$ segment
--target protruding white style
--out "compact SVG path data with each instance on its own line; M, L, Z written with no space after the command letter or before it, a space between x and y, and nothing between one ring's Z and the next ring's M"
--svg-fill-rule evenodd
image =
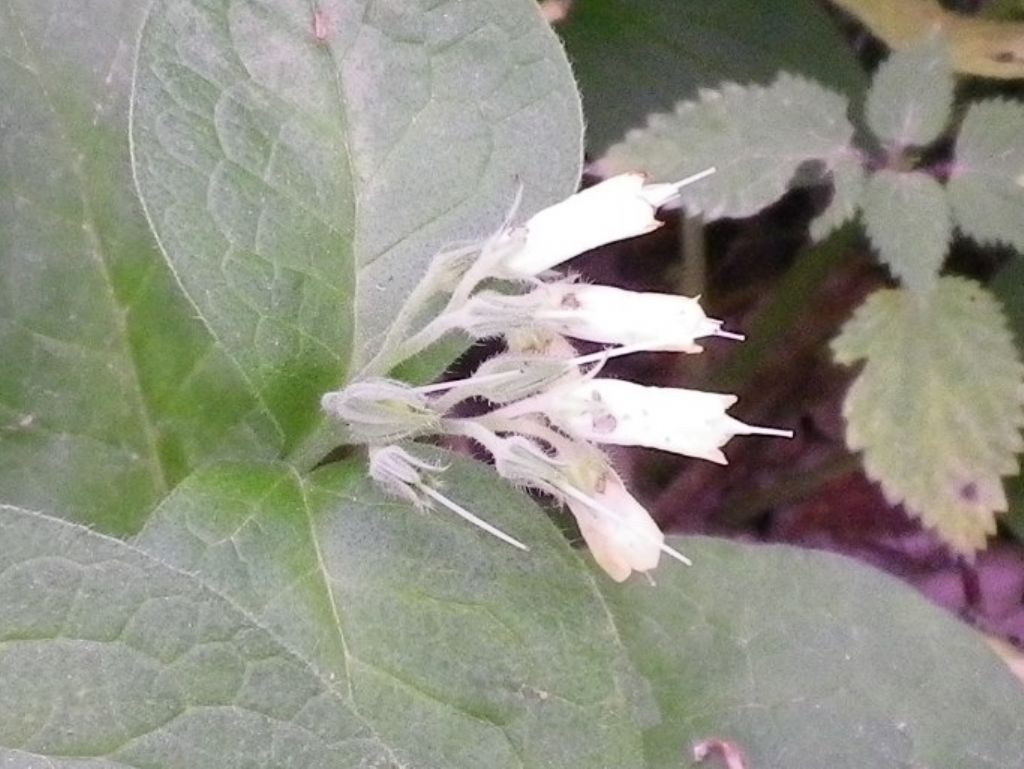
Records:
M418 458L399 446L372 447L369 452L369 476L386 492L402 498L421 508L432 508L437 502L462 518L501 540L522 550L529 551L527 546L469 511L442 493L424 477L422 473L437 474L447 469Z

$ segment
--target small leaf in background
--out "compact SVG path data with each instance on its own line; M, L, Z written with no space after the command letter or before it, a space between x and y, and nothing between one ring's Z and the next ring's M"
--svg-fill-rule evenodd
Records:
M1002 243L1012 246L1019 252L1024 253L1024 124L1024 107L1021 103L1002 100L987 100L970 105L956 141L952 172L948 184L948 193L957 225L964 234L981 243Z
M393 753L325 680L272 637L249 615L190 576L169 568L134 549L78 526L12 507L0 506L0 702L0 765L13 768L82 766L211 769L248 766L318 769L324 767L397 766Z
M954 93L953 69L947 44L942 36L932 35L910 48L893 52L888 59L879 66L867 95L866 108L867 123L874 135L884 143L897 149L930 144L940 136L948 123L952 112Z
M132 54L145 4L98 0L61 4L13 0L0 6L0 131L0 341L5 365L0 373L0 485L6 502L64 515L114 534L133 533L163 494L196 466L214 456L273 456L281 438L236 369L196 318L158 251L133 190L127 133Z
M654 590L640 580L619 585L606 581L599 583L637 669L644 675L661 716L643 729L647 769L725 769L721 763L687 763L695 744L712 739L727 740L743 754L748 769L857 769L1019 767L1024 689L986 645L981 636L898 580L841 556L780 546L754 546L706 538L673 538L671 544L694 558L693 568L658 570Z
M850 365L864 359L864 365L847 394L843 409L847 422L846 442L853 451L862 451L866 473L879 483L889 503L900 504L935 530L955 551L968 555L985 546L986 536L995 532L994 513L1007 510L1001 478L1017 471L1017 454L1024 446L1019 431L1024 422L1024 370L996 298L979 285L961 278L940 278L933 290L923 295L905 289L876 291L858 310L831 345L838 363Z
M716 88L726 82L770 84L780 70L798 73L852 96L860 94L867 82L860 64L826 10L811 0L663 0L585 0L573 3L567 20L554 26L565 42L582 93L587 119L587 150L597 158L614 143L622 140L628 130L643 124L648 114L671 110L681 100L696 98L699 88Z
M210 468L188 479L159 509L133 544L233 600L250 614L284 647L292 649L347 697L357 712L394 747L406 765L452 769L518 769L522 767L640 769L640 743L627 693L639 688L609 617L581 560L588 555L570 549L561 533L537 505L479 463L439 451L431 457L448 466L445 492L481 517L527 543L531 552L518 551L441 509L425 511L383 496L365 475L365 466L357 460L331 464L304 481L287 466L250 464Z
M682 189L681 201L690 213L703 213L707 219L750 216L779 198L791 186L802 166L820 160L829 169L848 149L854 130L846 116L847 99L817 84L797 76L781 74L770 87L729 84L717 91L702 91L699 100L679 104L673 113L650 115L646 127L629 131L625 141L612 147L600 164L606 172L644 171L656 181L675 181L714 165L715 175Z
M945 191L936 179L922 172L899 172L882 168L868 177L861 200L862 218L866 231L882 262L888 265L892 274L912 291L924 294L935 285L951 239L953 226Z
M831 179L833 190L832 197L826 209L811 223L810 232L814 241L820 241L856 216L864 189L866 178L863 161L858 151L851 147L847 153L841 153L833 159L831 170Z
M435 252L457 240L489 234L505 217L520 186L524 191L523 216L572 192L578 184L582 134L579 101L564 54L531 0L471 0L454 8L420 0L402 8L329 0L317 4L317 23L307 0L236 1L157 0L140 41L133 115L134 161L140 192L163 250L199 314L252 383L279 422L291 448L319 421L318 398L377 353L388 327Z

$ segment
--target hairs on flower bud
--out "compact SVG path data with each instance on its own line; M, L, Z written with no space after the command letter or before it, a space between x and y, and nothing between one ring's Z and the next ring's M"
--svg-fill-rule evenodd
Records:
M425 395L407 384L393 380L381 379L370 379L352 383L341 390L327 393L321 398L321 407L327 414L344 423L356 440L363 443L387 443L418 435L437 433L440 427L440 416L431 406Z

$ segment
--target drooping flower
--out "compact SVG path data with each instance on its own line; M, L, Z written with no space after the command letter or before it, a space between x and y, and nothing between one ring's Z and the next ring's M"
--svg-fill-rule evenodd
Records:
M545 393L505 407L500 413L507 416L541 412L554 424L579 440L627 446L643 446L726 464L727 460L720 448L734 436L756 434L791 437L791 431L748 425L728 415L725 411L737 400L736 396L677 388L654 387L608 378L595 378L559 386Z
M648 233L662 226L654 215L657 208L676 196L680 187L713 173L713 168L675 184L646 185L643 174L627 173L612 177L537 213L524 224L525 238L522 247L506 255L499 266L508 277L529 278L540 274L580 254L602 245Z

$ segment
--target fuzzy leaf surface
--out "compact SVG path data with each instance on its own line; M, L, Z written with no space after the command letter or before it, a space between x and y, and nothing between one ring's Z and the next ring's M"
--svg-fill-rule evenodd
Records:
M164 565L137 550L76 525L14 507L0 505L0 677L4 683L0 706L0 764L9 769L146 766L152 769L222 769L229 766L294 767L359 766L398 767L389 749L333 688L306 663L283 647L246 611L193 578Z
M954 96L954 81L952 63L947 42L940 36L932 35L913 46L893 53L878 67L868 92L865 111L868 125L874 135L884 143L897 148L930 144L940 136L950 120Z
M1024 104L1002 100L986 100L970 106L963 122L956 142L953 171L947 187L956 224L963 233L982 244L1000 243L1012 246L1019 252L1024 253L1024 141Z
M725 82L770 84L780 70L798 73L851 96L861 94L867 83L860 64L824 8L811 0L714 0L589 0L574 4L567 18L554 26L564 41L580 86L587 118L587 149L597 158L651 113L670 111L679 101L696 97L699 88L715 88Z
M213 456L272 456L281 438L234 366L195 317L157 249L132 188L127 132L132 53L145 5L114 0L87 0L71 3L12 0L0 6L0 134L0 353L5 364L0 375L0 485L4 501L64 515L116 534L137 531L146 512L190 470Z
M277 419L290 447L315 427L318 396L340 384L378 350L392 320L435 252L453 241L487 234L503 221L520 183L524 190L523 215L572 193L579 179L581 129L578 97L561 48L531 0L472 0L456 4L418 0L404 5L326 0L313 7L304 0L156 0L142 34L135 87L133 121L134 166L139 189L164 254L203 321L234 359Z
M946 194L939 182L929 175L919 172L901 173L883 168L867 177L861 201L862 217L866 231L880 258L890 269L891 273L913 292L926 293L935 285L951 240L953 225Z
M457 768L586 767L616 769L643 766L628 693L638 684L590 576L558 530L534 503L495 477L489 468L472 461L438 453L433 458L450 465L443 492L530 546L529 554L515 549L441 509L425 512L386 498L368 481L360 461L331 466L304 480L285 467L239 465L208 469L181 486L152 517L134 544L234 600L350 699L355 709L394 747L404 766Z
M648 682L659 716L648 721L643 735L648 769L706 769L712 761L690 763L694 744L720 738L736 744L750 769L863 769L867 767L928 767L932 769L1021 766L1024 730L1018 714L1024 709L1024 691L1000 659L990 652L979 634L928 602L903 582L841 556L782 546L754 546L703 538L674 538L671 544L694 559L693 568L659 568L654 590L638 579L619 586L608 581L600 583L636 667Z
M698 100L679 104L673 113L650 115L646 126L629 132L624 141L611 147L601 164L610 173L631 170L644 171L656 181L674 181L712 166L718 170L711 177L682 189L681 202L693 213L703 213L707 219L750 216L781 197L798 179L802 170L816 163L829 169L847 149L854 131L846 115L847 99L805 78L783 73L769 87L728 84L716 91L702 91Z
M848 366L863 360L864 365L847 394L842 411L847 420L846 442L853 451L861 451L868 476L879 482L888 502L901 505L933 529L956 551L968 555L985 546L986 537L995 531L995 513L1007 510L1001 478L1017 471L1017 454L1023 447L1019 431L1024 422L1024 370L997 300L981 286L963 278L941 277L933 290L923 295L904 289L876 291L858 310L831 345L837 361Z

